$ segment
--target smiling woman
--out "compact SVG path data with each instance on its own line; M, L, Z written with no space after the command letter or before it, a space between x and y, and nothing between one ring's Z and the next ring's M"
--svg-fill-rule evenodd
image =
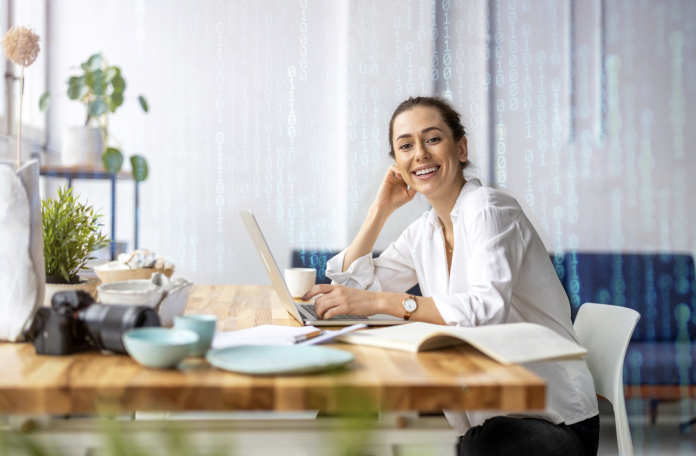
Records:
M570 304L541 239L515 199L504 192L483 186L478 179L466 180L462 171L469 165L467 142L459 114L441 99L430 96L407 99L397 109L390 122L390 154L395 161L385 175L364 224L351 245L327 263L326 276L332 279L332 285L317 285L304 296L305 301L322 293L315 301L315 312L319 317L328 319L338 314L361 315L387 314L409 320L460 326L474 326L520 322L531 322L544 325L571 341L579 343L570 319ZM598 447L599 419L593 379L583 358L526 365L548 383L547 409L533 416L506 416L502 413L471 412L464 414L445 412L449 421L460 433L459 453L468 455L533 454L595 455ZM423 194L432 206L375 260L371 254L375 242L387 219L395 210L411 201L417 192ZM424 296L416 297L403 293L418 283Z

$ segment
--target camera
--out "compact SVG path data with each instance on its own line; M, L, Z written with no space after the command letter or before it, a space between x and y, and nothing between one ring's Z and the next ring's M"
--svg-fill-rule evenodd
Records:
M91 349L106 350L117 353L126 353L121 336L131 328L160 326L160 321L156 312L151 308L144 306L118 305L106 305L95 303L89 294L83 291L57 292L52 298L51 307L43 307L38 310L26 335L27 339L32 341L37 354L54 355L66 355Z

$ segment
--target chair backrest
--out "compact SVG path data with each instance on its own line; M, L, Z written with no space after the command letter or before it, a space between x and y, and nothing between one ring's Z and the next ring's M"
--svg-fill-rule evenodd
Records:
M640 314L634 310L618 306L586 303L580 307L574 324L574 328L582 346L587 349L588 353L585 358L594 380L596 393L609 400L613 405L616 421L618 446L620 455L633 455L624 398L623 381L623 363L628 344L635 326L640 318Z
M292 250L291 267L296 268L312 268L316 269L316 284L330 284L331 280L326 277L325 272L327 261L340 252L336 252L323 250Z

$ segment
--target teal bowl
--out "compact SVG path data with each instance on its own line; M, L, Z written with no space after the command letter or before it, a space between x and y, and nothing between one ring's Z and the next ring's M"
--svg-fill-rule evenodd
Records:
M166 368L173 367L190 353L199 341L199 336L196 332L186 329L172 329L157 327L144 327L130 330L123 335L123 342L128 354L140 364L147 367L158 368Z

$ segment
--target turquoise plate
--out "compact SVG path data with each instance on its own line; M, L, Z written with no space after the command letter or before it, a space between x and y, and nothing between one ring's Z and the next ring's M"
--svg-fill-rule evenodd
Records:
M221 349L209 350L206 355L206 360L211 364L219 368L239 373L258 375L302 374L317 372L333 369L346 364L354 359L354 355L350 352L318 346L239 346Z

